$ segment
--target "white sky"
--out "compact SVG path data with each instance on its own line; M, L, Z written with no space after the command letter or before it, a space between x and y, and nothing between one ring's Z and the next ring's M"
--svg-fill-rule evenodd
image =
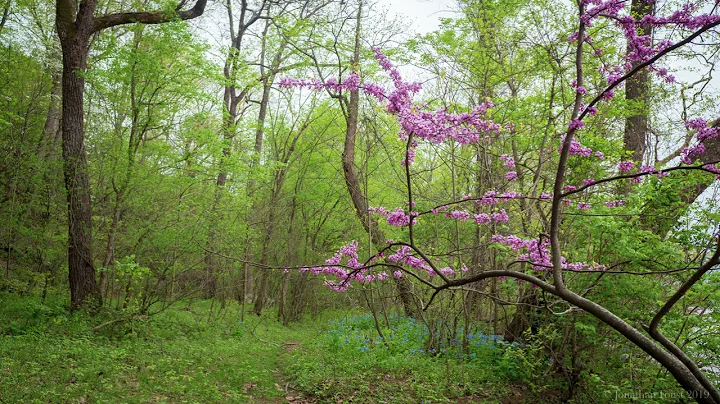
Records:
M391 14L406 17L412 22L412 27L414 31L420 34L425 34L438 28L439 24L439 19L454 16L454 10L457 10L457 4L455 0L379 0L376 5L382 8L387 8Z

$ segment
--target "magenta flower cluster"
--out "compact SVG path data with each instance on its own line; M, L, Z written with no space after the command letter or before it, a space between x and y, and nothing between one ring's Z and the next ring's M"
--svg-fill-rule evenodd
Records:
M706 151L705 142L712 140L716 140L720 135L720 127L715 127L709 126L708 122L701 118L694 118L686 121L685 125L688 130L696 131L695 137L697 141L695 145L683 149L681 155L681 162L685 164L691 164Z
M413 98L422 89L419 83L406 82L387 57L376 47L373 52L380 66L391 78L394 87L390 90L374 83L362 83L359 75L354 71L342 79L332 78L324 82L317 80L281 79L280 86L336 92L360 90L386 104L387 112L395 116L400 127L399 137L408 143L407 154L401 163L405 165L412 164L419 140L435 144L447 141L453 141L463 145L489 141L503 130L500 125L489 119L487 112L494 105L486 100L470 111L457 113L444 108L431 111L427 106L414 103ZM696 9L690 4L668 16L647 16L638 21L624 12L627 2L615 0L579 0L584 12L579 19L589 27L600 17L612 18L621 29L628 40L629 51L621 64L617 66L606 65L601 68L609 83L615 83L639 63L645 62L673 44L668 39L654 43L648 35L637 35L638 24L694 29L720 21L720 16L712 15L692 16ZM338 291L346 290L352 281L365 282L387 279L390 275L386 272L372 273L367 264L359 262L357 253L358 243L352 242L342 248L322 266L302 269L317 274L323 274L337 279L326 281L326 285ZM462 200L448 205L462 204L474 200L478 206L489 211L480 213L444 205L425 212L462 222L473 222L477 224L508 223L510 218L506 210L495 206L499 203L525 197L515 192L499 192L492 189L481 196L464 195ZM552 268L550 242L546 236L527 240L514 235L494 234L491 242L507 246L518 254L518 260L529 262L534 271L547 271ZM431 275L455 276L457 271L448 266L432 265L417 254L413 247L388 241L387 257L379 253L368 262L382 258L401 266ZM697 143L681 152L681 161L685 164L693 164L705 151L705 142L720 137L720 128L711 127L704 119L694 118L685 123L688 130L696 132ZM368 208L370 212L384 216L389 225L399 227L415 225L419 213L410 206L406 209L396 208L391 211L383 207ZM629 181L641 182L644 175L654 174L661 178L669 174L652 166L637 166L634 161L621 161L617 167L620 173L635 173ZM591 202L572 200L569 196L597 184L594 179L584 179L580 188L570 185L564 186L563 204L585 212L593 208ZM568 145L570 155L601 160L605 158L604 154L571 139ZM599 264L586 262L569 262L561 256L561 268L569 271L606 269ZM506 169L505 180L512 181L518 178L515 158L503 153L499 159ZM567 124L570 137L586 125L580 118L574 118ZM666 68L650 66L651 70L668 81L673 80ZM575 32L567 40L592 43L592 37ZM573 81L572 86L580 98L589 92L586 88ZM603 202L606 207L615 208L626 204L622 199ZM583 103L581 117L598 113L594 106L586 107ZM615 95L611 89L602 93L602 100L609 100ZM720 168L706 163L704 169L720 174ZM548 200L554 196L547 192L542 192L539 199ZM391 275L399 278L404 274L396 269ZM508 125L505 130L513 132L513 125ZM468 270L463 266L460 271Z
M533 270L540 271L547 271L552 269L551 255L550 250L550 241L546 238L539 238L527 240L521 238L514 235L505 236L500 234L496 234L491 237L491 242L508 246L514 251L519 252L526 251L518 256L518 261L525 261L530 263ZM594 263L580 262L568 263L565 257L561 257L561 264L563 269L568 270L596 270L600 271L606 269L602 266Z
M364 264L359 261L357 252L358 244L356 240L340 248L337 253L326 261L324 266L319 266L299 269L302 273L309 271L317 276L321 274L337 278L337 281L327 280L323 283L334 291L343 292L350 286L351 281L366 282L371 282L388 278L387 272L381 272L377 274L369 273ZM393 275L401 278L402 272ZM344 259L346 264L341 264ZM380 256L375 258L382 258Z
M569 148L569 155L574 155L588 158L594 155L598 159L603 160L604 156L602 152L595 152L589 147L583 145L577 140L573 138L570 143ZM563 151L564 137L561 142L561 145L558 149L558 153Z

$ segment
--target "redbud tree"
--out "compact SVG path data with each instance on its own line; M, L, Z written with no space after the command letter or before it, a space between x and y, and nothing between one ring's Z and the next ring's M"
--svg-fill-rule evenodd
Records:
M513 279L527 283L595 317L641 349L666 369L696 402L720 404L720 393L694 359L659 329L663 319L686 294L720 263L720 244L709 247L704 259L645 323L635 326L579 291L573 290L567 281L568 275L612 273L610 262L574 261L563 247L563 219L569 212L580 213L622 207L629 192L645 179L654 178L659 181L682 172L695 171L711 176L719 176L718 161L703 161L707 146L719 141L720 131L701 117L690 118L683 124L696 135L693 143L681 151L677 164L657 168L637 161L605 157L624 155L614 150L596 150L582 143L588 124L602 106L614 103L615 93L632 77L645 69L668 83L675 81L670 69L662 64L665 57L691 43L702 43L720 23L716 2L706 11L689 4L664 15L646 15L637 19L627 11L629 1L609 0L581 0L577 5L577 30L566 39L574 45L574 98L564 132L558 135L556 155L552 160L554 177L545 190L506 187L429 206L417 202L413 185L413 163L425 144L491 145L502 137L513 136L513 124L501 125L493 121L490 111L494 106L490 99L464 112L453 112L447 109L432 109L414 98L422 88L419 83L407 82L380 49L373 49L377 62L393 83L390 89L365 81L354 71L344 79L316 80L283 79L279 85L287 88L298 87L335 92L361 90L385 105L386 112L398 121L400 138L405 144L404 155L398 159L405 176L405 205L398 207L373 207L370 212L384 218L388 225L406 229L404 240L388 240L385 247L364 259L359 256L357 241L348 243L322 265L300 269L333 278L325 284L337 292L346 291L354 282L371 282L408 276L432 291L425 307L429 306L440 292L492 278ZM418 228L430 217L472 223L487 231L503 229L490 235L492 243L506 247L515 257L503 268L470 268L456 262L443 263L433 259L417 235ZM601 48L588 46L593 40L587 30L604 19L610 21L627 39L628 51L619 65L601 64L600 71L608 84L593 93L585 87L585 62L602 54ZM535 238L523 238L513 231L513 215L507 204L524 198L548 205L549 220ZM574 183L570 173L574 162L581 159L609 168L603 178L586 178ZM508 183L516 182L522 169L510 149L498 157ZM682 38L655 41L638 28L643 25L681 32ZM624 192L617 192L619 182Z

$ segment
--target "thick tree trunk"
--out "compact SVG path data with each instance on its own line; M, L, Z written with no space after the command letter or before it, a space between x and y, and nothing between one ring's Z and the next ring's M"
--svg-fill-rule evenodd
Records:
M84 119L83 108L84 74L87 59L89 32L78 32L73 36L64 35L63 45L62 110L62 153L64 161L64 173L68 204L68 218L69 232L68 245L69 279L71 293L71 305L74 309L88 304L94 310L102 304L102 298L96 280L92 248L90 191L86 153L84 145Z
M626 81L626 100L630 102L631 114L626 118L624 134L624 140L625 150L632 153L631 159L634 161L642 162L647 148L647 138L649 134L649 114L648 105L651 80L647 69L642 69ZM645 16L654 14L654 2L643 0L632 0L631 9L631 15L638 20ZM653 26L649 24L639 24L638 35L645 35L652 37ZM628 44L628 54L632 49Z
M68 248L69 280L71 292L71 308L89 306L93 311L102 304L102 297L96 279L92 250L90 191L86 152L84 145L84 74L87 68L87 59L90 48L90 37L95 33L107 28L130 23L161 24L177 19L186 20L198 17L203 14L207 0L197 0L192 9L170 13L164 10L152 12L124 12L108 14L96 17L94 15L98 0L56 0L56 26L61 45L63 58L62 91L62 151L64 162L64 173L68 202L68 223L69 231Z

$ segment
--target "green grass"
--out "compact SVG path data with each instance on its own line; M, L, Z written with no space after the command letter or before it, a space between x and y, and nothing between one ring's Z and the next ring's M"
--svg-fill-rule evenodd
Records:
M278 358L285 351L278 345L287 340L300 340L305 330L300 327L286 328L273 321L270 314L261 318L253 317L244 325L239 322L239 308L233 305L221 312L218 318L210 318L209 304L205 302L193 304L188 312L181 305L147 319L107 327L96 333L91 332L92 327L107 321L109 313L93 318L80 314L69 315L59 300L42 305L37 299L5 294L0 297L0 401L5 402L153 402L184 403L282 401L286 393L281 379Z
M513 383L528 381L536 367L527 361L519 346L509 344L478 332L468 333L465 341L450 339L438 342L437 348L427 348L428 332L424 326L407 317L397 316L390 318L390 326L382 328L385 341L379 338L371 316L365 313L331 321L323 333L284 358L285 367L297 388L314 396L322 402L342 401L372 403L456 402L460 400L493 403L502 397L513 392Z
M212 309L209 301L183 303L149 318L115 323L94 333L91 328L115 318L122 317L122 313L108 310L92 318L82 313L68 314L64 298L51 298L43 305L37 297L0 294L0 402L51 402L206 403L251 402L270 403L287 402L286 396L303 395L319 402L400 403L465 401L495 403L504 396L515 394L534 369L519 347L509 346L478 333L472 335L464 346L453 340L444 342L434 351L425 350L428 334L423 326L405 317L392 317L390 326L383 329L386 341L379 338L369 315L359 312L326 312L316 319L307 318L299 324L284 327L275 321L273 309L260 317L247 315L245 324L240 322L240 307L235 303L228 304L223 310Z

